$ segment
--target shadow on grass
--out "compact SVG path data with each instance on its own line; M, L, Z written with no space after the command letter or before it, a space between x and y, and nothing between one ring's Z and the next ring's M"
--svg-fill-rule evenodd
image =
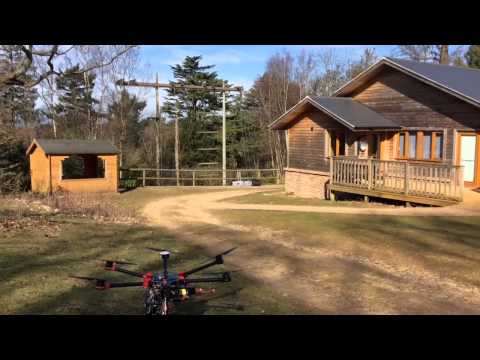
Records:
M142 272L162 269L159 254L144 249L149 246L167 248L172 251L171 266L172 272L191 268L208 259L215 254L209 249L180 241L171 233L159 228L135 225L98 224L88 220L62 219L62 230L58 237L45 239L41 233L35 232L20 233L1 240L0 266L2 270L0 280L0 313L12 314L143 314L143 288L115 289L108 291L98 291L88 284L67 277L71 275L102 277L113 281L132 280L128 275L103 271L100 265L102 259L114 259L130 261L139 264L128 268ZM247 274L233 273L232 282L215 286L217 293L195 298L174 308L173 314L239 314L290 313L290 307L278 305L276 294ZM219 267L213 271L228 271L228 264Z

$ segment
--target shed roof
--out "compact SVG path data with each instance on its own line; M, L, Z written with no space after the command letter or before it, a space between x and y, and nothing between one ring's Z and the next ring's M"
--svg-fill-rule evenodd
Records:
M374 77L384 66L388 66L426 83L470 103L480 107L480 70L476 69L429 63L385 57L361 73L349 82L344 85L333 94L333 96L346 96L363 84Z
M32 151L35 144L39 147L48 155L61 155L84 154L94 154L98 155L107 154L118 154L119 150L114 145L107 141L103 140L87 140L65 139L34 139L27 151L27 155Z
M396 129L401 127L392 121L384 117L361 103L350 98L335 97L308 96L302 100L272 123L270 127L275 130L283 130L287 128L289 123L296 119L298 115L307 109L309 104L330 116L352 130L381 129Z

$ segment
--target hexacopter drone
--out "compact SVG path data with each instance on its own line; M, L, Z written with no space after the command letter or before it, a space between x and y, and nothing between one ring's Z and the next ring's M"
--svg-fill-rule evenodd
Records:
M131 263L120 261L104 260L104 269L110 271L117 271L135 277L142 278L142 281L134 282L110 282L104 279L90 277L70 276L76 279L86 280L94 283L97 290L108 290L114 288L137 287L143 287L145 290L144 299L145 315L167 315L173 304L186 301L193 295L197 295L207 293L204 289L195 287L194 284L224 282L231 282L230 272L218 273L208 277L190 278L189 276L193 274L216 265L224 264L223 256L228 254L237 248L232 248L215 256L213 260L188 271L180 272L176 274L172 274L168 272L168 260L171 254L168 250L153 248L146 249L159 252L162 258L163 264L163 272L151 272L141 273L128 270L117 265L135 265ZM213 288L208 292L214 292Z

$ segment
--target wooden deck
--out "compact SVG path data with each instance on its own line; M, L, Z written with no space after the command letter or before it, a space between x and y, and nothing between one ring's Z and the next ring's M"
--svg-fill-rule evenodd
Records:
M330 161L330 192L343 192L404 201L439 206L454 204L463 201L463 167L437 163L424 163L405 161L390 161L370 159L361 159L349 157L333 157Z

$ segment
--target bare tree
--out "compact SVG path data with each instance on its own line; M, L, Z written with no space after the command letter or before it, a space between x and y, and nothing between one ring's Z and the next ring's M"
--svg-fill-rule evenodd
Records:
M450 45L398 45L393 52L393 55L410 59L415 61L424 62L429 62L448 65L459 64L464 50L461 46L455 48L453 51Z
M95 60L99 58L98 56L92 57L86 56L91 52L92 46L74 45L69 46L55 45L41 46L43 45L19 45L23 55L22 60L18 62L14 68L0 74L0 87L11 85L20 85L29 88L37 85L49 77L55 75L62 76L66 64L68 68L68 64L73 60L83 60L83 65L78 71L78 73L88 72L99 68L113 64L116 60L136 46L132 45L111 46L115 49L108 58L104 58L101 62ZM96 48L101 49L98 45ZM28 74L32 75L27 77Z

